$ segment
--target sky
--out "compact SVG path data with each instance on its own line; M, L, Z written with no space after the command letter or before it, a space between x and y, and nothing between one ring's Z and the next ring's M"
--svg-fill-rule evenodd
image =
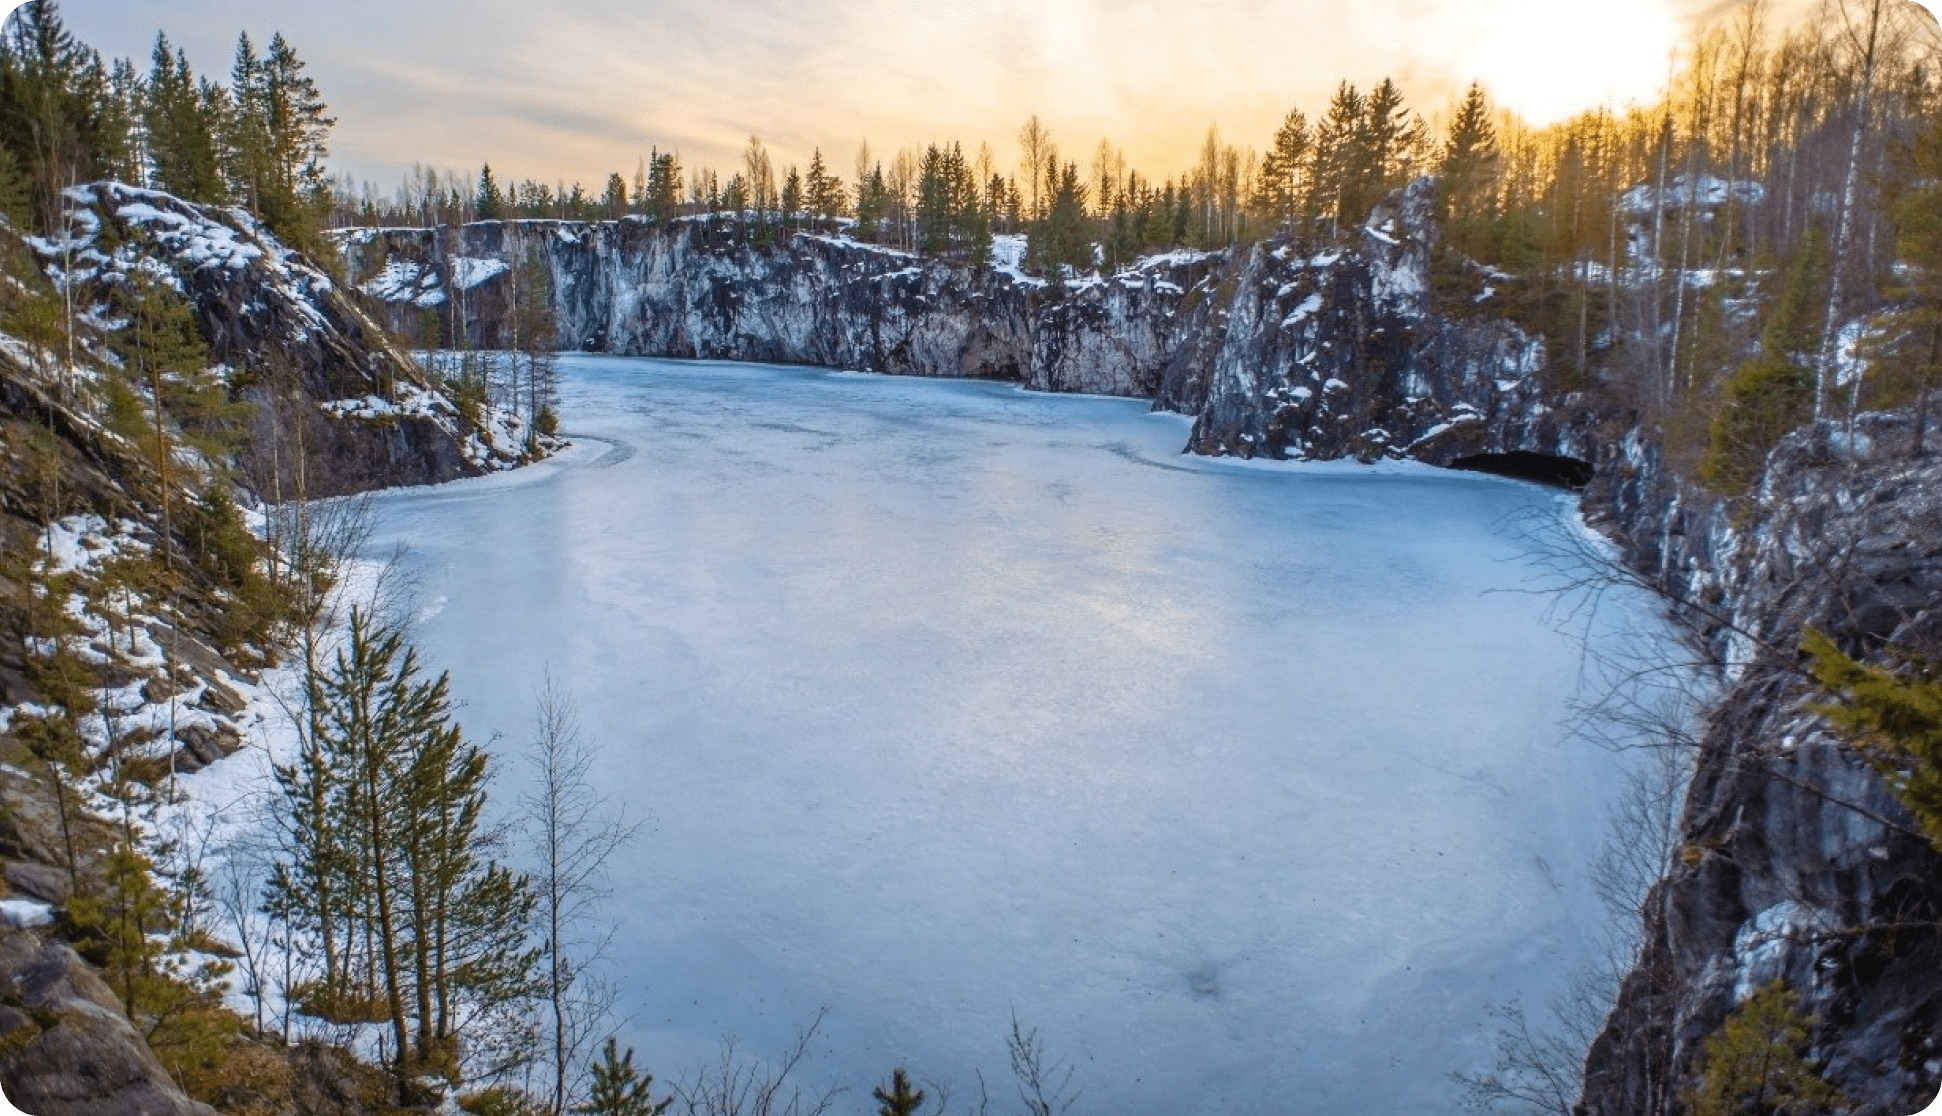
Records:
M966 0L954 3L860 0L333 0L61 0L68 26L106 55L147 63L156 30L165 30L199 72L226 79L239 31L261 44L280 30L304 60L337 118L330 167L390 190L416 162L473 176L489 160L501 181L529 177L600 184L615 170L629 177L651 148L679 150L685 165L735 169L751 134L763 138L779 170L821 148L832 170L849 177L862 139L880 159L934 141L990 142L999 170L1014 169L1020 124L1036 112L1065 157L1086 167L1104 137L1122 149L1130 166L1163 179L1189 166L1210 125L1227 141L1262 150L1291 107L1315 117L1343 79L1365 88L1389 75L1424 115L1443 119L1471 80L1481 80L1497 102L1541 125L1598 104L1653 100L1693 27L1731 12L1738 0L1358 0ZM1812 0L1770 0L1773 23L1794 23Z

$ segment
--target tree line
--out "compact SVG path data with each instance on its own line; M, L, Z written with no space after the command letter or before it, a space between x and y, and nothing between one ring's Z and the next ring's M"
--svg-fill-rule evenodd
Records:
M278 32L260 53L246 31L239 36L227 84L197 73L182 51L158 33L146 74L125 58L109 63L68 32L52 0L34 0L13 13L0 52L0 210L17 223L31 221L48 231L61 220L59 193L75 184L105 178L161 189L193 202L242 205L289 243L312 250L322 247L317 232L330 209L330 191L324 168L333 118L295 48Z
M1025 234L1024 267L1049 276L1112 269L1157 249L1215 249L1275 235L1324 243L1351 240L1376 202L1419 175L1435 178L1441 236L1434 275L1438 292L1461 306L1491 287L1494 308L1543 337L1554 388L1593 391L1657 424L1681 469L1728 490L1743 485L1777 435L1806 419L1913 400L1935 379L1933 292L1924 286L1923 190L1934 175L1932 129L1942 112L1935 27L1896 0L1830 0L1799 26L1772 28L1767 0L1745 0L1724 19L1697 32L1659 102L1597 109L1544 128L1529 127L1473 84L1439 124L1430 123L1388 78L1365 90L1345 81L1315 114L1291 108L1260 152L1207 129L1193 165L1165 178L1143 174L1106 138L1083 161L1067 156L1037 114L1018 129L1016 162L1005 166L989 143L937 142L879 157L864 140L846 179L815 149L806 169L781 168L759 136L750 138L738 168L685 167L678 152L652 151L630 179L616 171L597 194L574 184L500 186L487 165L474 180L419 167L391 196L341 179L334 185L334 223L447 225L491 216L590 220L738 215L752 241L816 229L979 265L991 262L994 236ZM1840 331L1849 322L1886 315L1859 351Z

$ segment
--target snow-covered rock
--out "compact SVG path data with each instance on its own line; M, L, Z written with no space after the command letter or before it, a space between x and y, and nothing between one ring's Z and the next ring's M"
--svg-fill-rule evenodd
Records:
M473 462L462 450L474 426L321 266L282 243L243 209L190 204L166 193L105 181L72 188L64 236L27 239L51 277L70 279L104 329L121 324L106 320L114 289L145 273L181 293L190 303L214 364L261 417L244 452L246 467L261 462L260 475L273 473L267 459L292 452L274 441L302 417L309 495L326 496L384 486L450 480L514 461ZM401 259L374 282L374 291L422 305L427 274ZM396 405L384 415L320 407L322 401L374 396ZM441 407L405 405L419 395L438 395ZM492 260L482 274L504 266Z

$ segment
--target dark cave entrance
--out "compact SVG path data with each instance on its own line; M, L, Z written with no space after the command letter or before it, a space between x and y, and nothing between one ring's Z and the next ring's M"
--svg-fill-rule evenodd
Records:
M1456 459L1449 464L1452 469L1479 472L1574 490L1583 489L1592 479L1596 471L1592 464L1578 459L1519 450L1500 454L1477 454Z

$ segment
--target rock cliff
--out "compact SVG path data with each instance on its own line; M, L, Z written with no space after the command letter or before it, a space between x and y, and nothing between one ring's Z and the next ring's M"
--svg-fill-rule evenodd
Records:
M405 484L434 483L505 467L517 461L518 447L497 444L424 377L411 359L322 268L281 244L243 210L189 204L166 194L103 181L69 190L65 236L26 240L50 275L70 278L77 298L96 325L114 327L111 295L135 274L150 275L185 296L213 360L229 374L233 397L253 407L258 420L244 449L245 463L268 499L290 498L300 472L312 498Z

